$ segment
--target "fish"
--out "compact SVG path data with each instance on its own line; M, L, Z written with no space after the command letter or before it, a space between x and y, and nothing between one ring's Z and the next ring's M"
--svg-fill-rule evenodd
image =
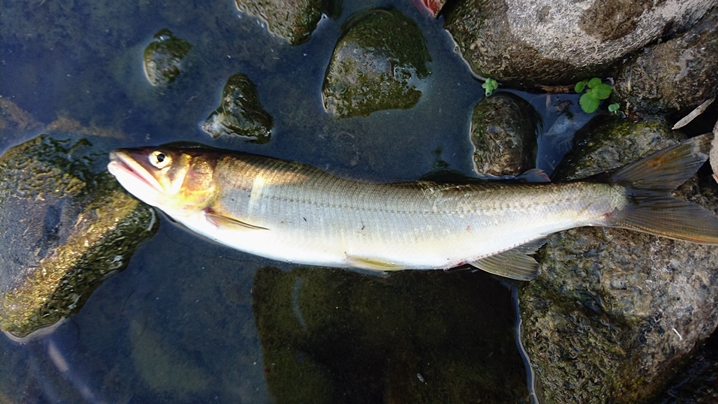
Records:
M696 173L708 157L712 135L705 134L674 145L610 173L570 182L514 183L503 181L446 183L430 181L382 183L358 181L337 176L306 164L250 154L199 147L177 148L166 146L117 149L111 152L108 169L126 190L142 201L157 208L192 232L229 247L266 258L298 264L388 271L410 269L449 269L467 264L496 275L518 280L531 280L538 275L539 267L534 255L552 233L583 226L598 226L630 229L669 238L704 244L718 245L718 218L710 211L691 202L672 196L672 191Z

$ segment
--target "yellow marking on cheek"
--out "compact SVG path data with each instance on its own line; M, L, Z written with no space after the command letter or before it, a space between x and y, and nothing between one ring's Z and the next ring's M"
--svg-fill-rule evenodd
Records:
M183 153L178 160L170 167L167 177L169 183L166 191L170 194L178 194L182 188L187 173L191 162L191 156Z

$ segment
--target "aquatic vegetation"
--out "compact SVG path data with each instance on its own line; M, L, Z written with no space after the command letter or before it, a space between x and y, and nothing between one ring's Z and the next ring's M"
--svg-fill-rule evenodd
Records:
M588 90L580 98L579 103L583 111L587 113L592 113L596 111L600 105L600 101L610 97L612 90L611 86L602 82L600 78L595 77L589 80L584 80L580 81L576 84L574 89L576 93L582 93L588 86Z
M485 95L488 96L492 95L493 92L497 89L499 85L497 81L496 80L489 77L485 81L482 85L481 87L485 89Z

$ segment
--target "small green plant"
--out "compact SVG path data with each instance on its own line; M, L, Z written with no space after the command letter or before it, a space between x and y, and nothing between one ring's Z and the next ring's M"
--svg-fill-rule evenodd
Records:
M488 77L482 85L482 89L483 87L485 90L485 96L489 96L497 89L499 85L497 81L496 80Z
M579 103L583 111L587 113L592 113L596 111L600 105L600 101L609 98L612 91L611 86L602 82L600 78L595 77L590 80L584 80L577 83L575 87L575 93L582 93L588 86L588 90L580 98Z
M611 103L613 104L609 104L608 107L609 112L616 114L619 111L620 105L619 103Z

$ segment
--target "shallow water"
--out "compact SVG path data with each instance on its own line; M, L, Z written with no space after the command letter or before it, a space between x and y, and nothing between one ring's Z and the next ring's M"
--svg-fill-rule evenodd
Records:
M103 156L113 148L188 141L305 162L346 177L383 181L416 179L441 167L474 176L468 132L472 108L484 92L457 53L441 21L424 16L407 1L345 1L336 18L324 17L308 42L294 48L269 34L260 20L240 14L232 1L206 3L189 1L133 3L95 1L91 3L40 1L5 4L0 15L0 94L46 125L60 118L72 119L98 136L87 136ZM314 402L443 401L459 396L461 400L514 401L528 396L525 369L515 342L514 306L509 285L477 271L407 272L386 277L322 268L298 268L227 249L191 235L161 216L160 232L140 248L126 270L103 283L76 316L66 320L50 333L20 345L0 335L0 402L269 402L304 397ZM420 24L431 56L431 77L421 85L422 97L414 109L377 112L369 116L335 120L323 110L320 91L325 71L343 22L356 12L379 6L394 6ZM218 105L225 80L239 71L248 75L257 86L263 106L275 120L270 143L260 145L229 137L211 139L199 126ZM142 51L162 27L194 45L181 76L167 88L151 87L142 70ZM544 116L544 127L553 124L553 103L565 97L523 94ZM47 131L37 129L0 139L1 150ZM540 150L539 167L549 170L557 158L555 150L545 144ZM107 132L123 134L122 138L100 136ZM78 136L55 131L55 137Z

